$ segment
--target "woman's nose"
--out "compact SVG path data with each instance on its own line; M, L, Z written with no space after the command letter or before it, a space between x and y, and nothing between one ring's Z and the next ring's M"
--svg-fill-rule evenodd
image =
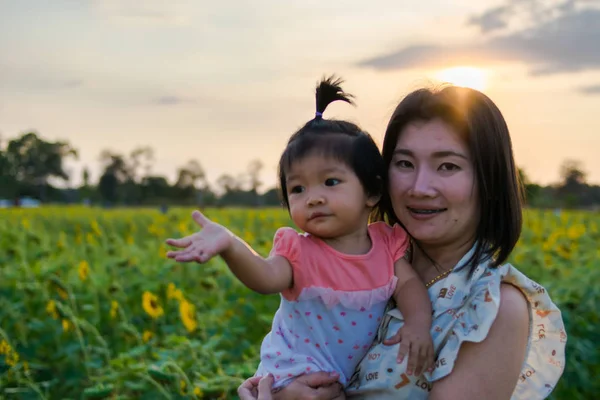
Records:
M420 169L422 170L418 170L414 176L414 180L411 187L410 192L411 195L417 197L433 197L436 195L436 191L434 187L434 177L432 173L424 169Z

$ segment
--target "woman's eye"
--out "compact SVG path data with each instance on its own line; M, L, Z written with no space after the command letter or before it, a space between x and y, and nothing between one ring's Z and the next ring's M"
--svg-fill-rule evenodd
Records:
M439 170L444 171L452 171L460 169L457 165L450 163L444 163L440 165Z
M410 168L412 167L412 163L406 160L397 160L394 165L400 168Z
M301 186L294 186L290 189L290 193L292 194L296 194L301 193L304 191L304 188Z
M327 186L334 186L339 184L340 182L340 180L335 178L328 178L330 179L326 179L325 184Z

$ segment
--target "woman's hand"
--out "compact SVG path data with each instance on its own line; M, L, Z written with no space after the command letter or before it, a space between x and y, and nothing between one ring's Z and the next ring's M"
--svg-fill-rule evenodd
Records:
M238 388L238 395L241 400L273 400L273 397L271 393L271 389L274 381L272 374L267 375L262 377L253 377L248 379L241 384Z
M342 393L342 385L338 382L339 378L339 374L335 373L317 372L298 377L283 389L273 394L271 392L272 378L263 378L255 377L247 379L238 389L238 394L241 400L301 400L329 400L334 399Z

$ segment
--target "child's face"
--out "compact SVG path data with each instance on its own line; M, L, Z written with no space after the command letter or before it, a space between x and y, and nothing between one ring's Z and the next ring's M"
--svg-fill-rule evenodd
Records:
M349 234L358 229L364 229L368 221L368 216L371 209L376 203L378 198L368 198L358 178L350 167L337 160L316 155L309 155L293 163L290 169L286 174L286 182L288 199L291 217L297 226L304 231L322 238L335 238Z

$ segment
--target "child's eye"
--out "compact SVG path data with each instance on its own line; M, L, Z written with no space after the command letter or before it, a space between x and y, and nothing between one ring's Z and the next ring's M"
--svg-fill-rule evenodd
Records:
M304 187L298 185L290 188L290 192L291 194L295 194L302 193L304 191Z
M326 179L325 184L327 186L334 186L339 184L340 182L340 180L335 178L328 178L330 179Z

